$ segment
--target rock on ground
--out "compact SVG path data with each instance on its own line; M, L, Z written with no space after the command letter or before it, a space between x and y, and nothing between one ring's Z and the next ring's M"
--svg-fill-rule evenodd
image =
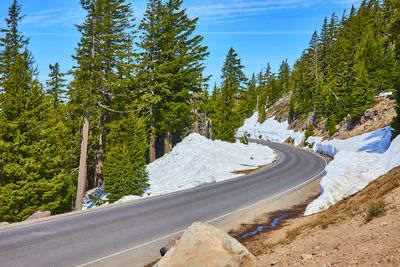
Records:
M182 267L186 266L197 267L220 267L224 266L237 267L251 267L256 265L256 258L242 245L235 239L219 229L206 223L195 222L185 231L177 243L176 247L171 248L159 262L154 267Z
M26 219L27 221L37 219L46 217L50 217L51 216L51 212L48 210L43 211L45 212L39 211L38 211L33 214Z

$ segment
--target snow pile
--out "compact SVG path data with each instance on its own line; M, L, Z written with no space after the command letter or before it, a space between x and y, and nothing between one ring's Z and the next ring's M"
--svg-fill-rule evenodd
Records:
M233 144L217 140L213 141L197 134L191 134L175 147L172 152L157 160L147 166L149 177L150 188L148 192L152 196L173 192L216 182L239 176L231 172L235 170L241 170L254 169L261 165L265 165L274 161L276 156L270 148L252 143L245 145L238 142Z
M191 134L180 143L176 145L170 153L146 166L149 174L149 182L150 186L145 193L143 197L135 196L125 196L117 202L124 202L135 199L139 199L144 197L161 195L213 183L239 176L241 175L231 173L236 170L244 170L255 169L261 165L265 165L274 161L277 158L272 149L268 147L252 143L245 145L239 142L235 143L231 143L223 142L218 140L214 141L208 139L198 134ZM95 207L96 205L90 195L103 200L107 200L106 195L102 187L91 191L85 196L83 209Z
M389 126L379 130L350 138L344 140L340 139L334 139L323 141L321 137L308 137L307 142L311 144L314 143L313 149L317 152L336 158L336 154L340 151L343 150L355 152L381 153L386 151L390 145L391 133L391 127Z
M82 202L82 208L83 210L91 208L96 207L96 201L99 205L100 202L104 203L106 205L108 204L107 199L107 197L108 193L104 192L104 187L102 184L100 187L92 189L86 192Z
M326 141L314 144L314 149L319 152L325 153L334 156L334 160L326 167L326 176L323 177L320 184L323 190L322 195L308 206L304 215L310 215L324 210L341 200L363 189L372 181L385 174L393 168L400 165L400 135L390 145L391 132L390 134L391 127L386 127L379 130L344 140L334 140Z
M383 92L379 94L379 97L385 97L391 95L393 95L393 92Z
M242 127L239 128L236 135L238 138L242 136L247 135L251 138L255 139L259 139L268 140L274 142L282 143L289 138L293 138L295 147L301 143L305 133L297 132L293 130L288 130L289 125L288 121L280 123L274 119L275 117L270 118L261 124L258 121L258 112L255 112L252 117L246 119Z

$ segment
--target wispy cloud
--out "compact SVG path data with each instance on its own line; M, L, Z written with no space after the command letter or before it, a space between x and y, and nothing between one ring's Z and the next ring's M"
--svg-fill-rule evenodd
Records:
M203 32L200 34L209 35L310 35L313 33L311 32L261 32L253 31L255 32L249 31L224 31L220 31L216 32Z
M63 32L28 32L24 35L29 36L79 36L81 35L77 32L73 33Z
M73 9L63 8L59 8L55 9L49 9L31 13L26 16L23 21L23 24L35 27L63 26L73 26L74 24L78 24L82 22L84 18L85 14L83 10L77 8Z
M276 10L293 9L301 7L308 7L328 4L343 5L358 4L362 1L346 0L273 0L207 0L205 1L197 0L187 8L192 16L199 17L203 20L212 21L236 19L238 17L246 17L263 14Z

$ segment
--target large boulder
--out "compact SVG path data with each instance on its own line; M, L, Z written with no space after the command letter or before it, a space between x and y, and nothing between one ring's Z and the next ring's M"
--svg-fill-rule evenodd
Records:
M188 266L195 267L229 267L249 267L256 266L256 258L242 245L238 241L221 230L206 223L195 222L185 231L178 241L176 246L172 247L158 263L153 266L156 267L184 267Z

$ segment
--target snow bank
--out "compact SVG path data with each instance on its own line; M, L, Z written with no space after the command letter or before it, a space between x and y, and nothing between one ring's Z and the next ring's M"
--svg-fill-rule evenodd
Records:
M234 144L220 141L219 140L213 141L197 134L191 134L175 147L172 152L146 166L150 177L149 181L151 185L148 191L151 196L173 192L216 182L239 176L231 171L238 170L254 169L261 165L265 165L274 161L276 156L270 148L252 143L245 145L238 142Z
M301 143L305 133L297 132L293 130L288 130L289 125L287 121L281 123L275 120L274 117L267 119L264 123L260 124L258 121L259 114L256 111L251 118L246 119L242 127L239 128L236 135L238 138L246 134L251 138L255 139L259 139L261 136L261 139L275 142L282 143L289 138L292 138L294 141L294 145L298 145Z
M103 185L101 186L87 191L83 199L82 204L82 208L83 210L95 207L97 206L95 202L96 202L96 199L107 203L102 204L104 205L108 205L107 198L108 193L104 192L104 187Z
M145 193L143 197L135 196L125 196L117 202L124 202L149 196L155 196L205 185L236 177L241 175L231 173L236 170L242 170L255 169L261 165L265 165L274 161L277 158L272 149L268 147L252 143L245 145L239 142L235 143L228 143L217 140L213 141L197 134L191 134L180 143L176 145L170 153L155 161L147 166L150 187ZM90 199L89 195L93 195L98 198L105 200L107 195L101 188L90 191L85 197L83 209L95 207L95 203Z
M326 176L323 177L320 184L323 189L322 195L311 203L306 207L305 215L310 215L324 210L341 200L363 189L372 181L385 174L393 168L400 165L400 135L390 144L391 133L390 132L390 127L386 127L379 130L344 140L334 140L326 141L314 145L314 149L320 152L334 155L334 160L326 167Z
M335 156L339 151L343 150L355 152L384 153L390 145L391 133L391 127L389 126L379 130L350 138L342 140L343 139L334 139L323 141L321 137L309 137L307 140L308 143L314 143L313 149L317 152L336 158Z

